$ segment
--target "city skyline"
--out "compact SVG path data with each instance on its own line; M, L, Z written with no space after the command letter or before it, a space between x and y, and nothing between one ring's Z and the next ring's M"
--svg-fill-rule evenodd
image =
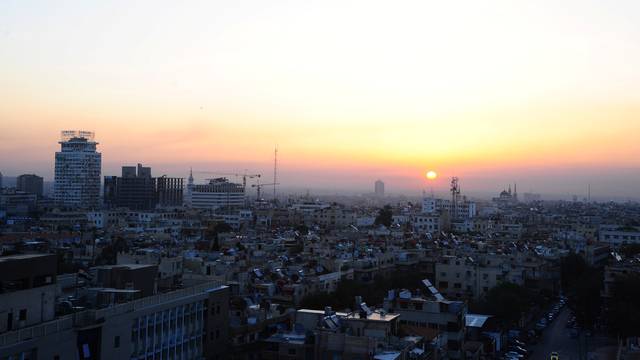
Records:
M271 176L274 144L280 146L279 180L283 188L301 183L312 189L342 189L355 192L369 191L375 179L383 179L390 193L418 194L432 185L423 178L426 171L435 169L440 175L433 188L445 192L450 176L461 176L464 191L490 194L515 181L522 190L551 194L584 194L589 183L595 196L635 199L640 191L640 145L633 135L640 133L640 72L632 66L640 61L639 29L633 18L640 5L632 1L607 4L589 1L518 3L466 3L464 7L426 2L407 2L392 8L376 2L305 4L276 2L266 5L249 1L233 4L194 3L189 7L154 6L143 2L131 7L124 3L92 4L3 3L0 7L0 46L6 54L0 58L0 97L0 170L5 176L34 173L52 181L54 155L60 129L95 130L103 157L102 175L116 175L121 165L142 162L167 175L186 177L189 169L237 172L246 169Z
M479 360L640 359L640 66L640 0L563 0L399 0L254 0L177 2L164 0L0 0L0 359L106 360L119 359L244 360L264 359Z

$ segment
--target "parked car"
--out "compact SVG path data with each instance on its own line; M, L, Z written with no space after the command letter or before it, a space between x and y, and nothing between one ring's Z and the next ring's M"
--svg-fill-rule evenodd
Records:
M524 357L524 355L522 355L514 351L510 351L505 354L506 355L510 357L518 358L519 359L523 359Z
M524 348L526 345L525 343L516 338L512 339L511 338L510 342L512 345L516 345Z
M530 353L525 349L521 347L517 346L511 346L507 349L511 352L515 352L521 355L526 356Z

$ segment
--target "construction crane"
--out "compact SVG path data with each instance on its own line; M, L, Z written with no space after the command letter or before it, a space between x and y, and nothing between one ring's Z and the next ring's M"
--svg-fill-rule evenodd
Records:
M261 196L261 188L265 186L275 186L280 184L278 183L272 183L268 184L255 184L251 185L251 187L255 187L257 190L257 199L260 200Z
M243 189L246 191L247 178L251 179L256 178L260 178L262 174L253 174L241 173L243 174L235 173L224 173L220 172L202 171L196 171L196 173L205 174L215 175L230 176L242 177L243 181Z

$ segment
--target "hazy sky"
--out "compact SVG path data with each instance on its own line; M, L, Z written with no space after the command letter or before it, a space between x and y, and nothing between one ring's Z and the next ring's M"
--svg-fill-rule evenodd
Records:
M428 187L422 173L432 168L441 175L433 187L445 190L448 176L460 175L464 191L494 192L516 180L520 189L559 194L584 193L588 182L600 196L640 197L640 1L511 1L274 1L51 1L5 0L0 2L0 169L6 176L35 171L50 179L60 129L94 130L103 156L103 174L117 174L121 165L140 162L154 166L153 173L186 176L189 169L263 172L271 178L274 144L279 144L281 184L303 188L371 190L377 177L386 181L388 191L414 193Z

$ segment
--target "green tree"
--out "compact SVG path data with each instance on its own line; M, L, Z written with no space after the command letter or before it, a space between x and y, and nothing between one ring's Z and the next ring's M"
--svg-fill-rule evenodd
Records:
M517 323L520 319L523 313L529 311L532 306L532 295L530 291L523 287L512 283L502 283L497 286L489 290L481 307L490 314L495 316L503 322L508 324Z
M205 237L210 238L211 243L210 250L215 251L220 251L219 238L219 234L231 232L232 230L231 226L224 222L220 222L215 225L212 230L207 230Z
M640 274L631 274L617 279L613 287L612 296L609 300L608 306L607 317L609 324L608 328L612 335L623 337L636 336L640 336L640 327L636 324L640 323Z
M592 328L601 310L602 303L600 293L603 281L603 274L601 269L591 267L578 255L572 254L561 259L561 271L562 287L569 299L568 304L575 314L577 323L581 326L587 328Z
M389 205L385 205L384 207L380 209L377 216L375 220L375 225L383 225L387 227L389 227L392 225L393 219L392 207Z
M120 252L127 252L129 249L129 245L125 239L121 237L117 237L109 244L105 246L100 254L96 259L96 264L101 265L115 265L117 261L117 254Z

